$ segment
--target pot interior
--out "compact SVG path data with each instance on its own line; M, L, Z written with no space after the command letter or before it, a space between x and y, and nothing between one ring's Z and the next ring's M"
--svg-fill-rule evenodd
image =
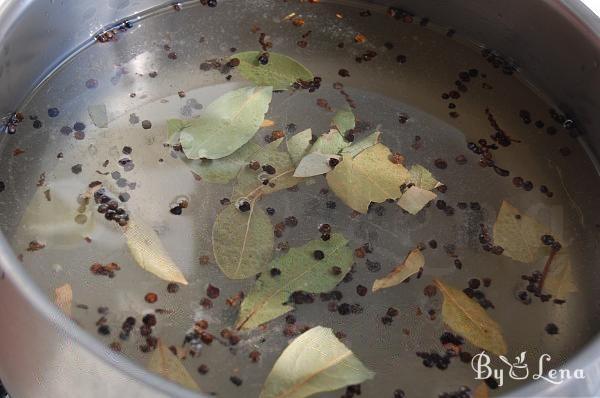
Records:
M71 317L89 333L146 367L153 347L140 332L143 316L153 314L158 318L151 335L177 348L183 363L204 392L226 396L258 396L269 372L287 345L307 327L323 326L333 329L376 378L360 385L366 397L391 397L400 388L409 396L436 396L478 386L467 355L452 357L446 370L425 366L419 352L447 355L439 337L451 331L442 314L443 293L433 287L435 279L470 294L500 326L511 358L526 350L528 363L535 368L540 354L551 354L550 367L558 367L596 335L599 319L598 306L597 231L600 193L596 168L578 128L550 99L526 81L512 61L424 18L400 13L390 17L387 7L341 2L257 2L242 9L234 2L219 2L216 8L197 3L166 7L125 19L132 22L108 42L90 41L47 77L18 110L24 117L14 133L2 136L0 225L26 270L53 301L56 288L69 283L73 291ZM322 236L318 227L325 223L348 240L352 251L369 245L365 254L354 255L352 272L335 289L340 295L297 295L293 312L268 322L265 327L235 333L241 340L233 345L219 333L236 325L240 305L226 300L251 291L256 279L231 280L221 271L213 254L212 225L231 199L234 182L219 185L194 177L183 153L167 143L167 119L196 119L218 96L252 84L225 63L239 51L261 51L260 36L273 43L269 51L288 55L323 79L317 91L291 89L274 93L266 116L274 125L260 128L252 142L263 147L276 130L290 138L308 128L317 136L329 130L334 112L350 106L358 121L352 133L356 141L376 131L382 132L382 143L394 153L400 153L406 166L421 164L446 187L432 190L438 197L416 215L407 214L393 201L372 204L366 214L357 214L333 191L323 176L307 178L293 188L266 195L253 204L263 211L272 207L271 225L288 222L281 236L275 238L273 259ZM97 180L128 213L137 215L153 229L190 284L170 293L166 282L137 266L121 230L98 211L98 204L81 198ZM515 207L521 217L534 217L562 246L548 270L559 287L536 296L535 272L543 272L550 252L524 254L532 261L518 261L495 243L494 224L504 201ZM422 272L402 284L373 293L372 287L419 245L426 260ZM195 323L206 320L209 332L218 337L209 345L193 332ZM120 265L113 278L90 272L93 263ZM491 393L500 395L526 383L507 379ZM459 349L473 356L482 350L468 340ZM522 247L519 228L507 238L511 246ZM123 333L123 322L130 316L137 320L131 334ZM184 199L190 204L177 215L172 209ZM262 353L257 364L248 359L253 350ZM390 306L398 310L398 316L386 317ZM340 390L318 395L338 398ZM231 382L232 375L244 381L240 387ZM155 293L159 300L149 304L148 293ZM204 364L209 373L197 371Z

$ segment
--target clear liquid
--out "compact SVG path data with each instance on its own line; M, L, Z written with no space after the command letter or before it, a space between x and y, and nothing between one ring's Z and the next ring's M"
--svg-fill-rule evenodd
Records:
M362 390L366 397L391 396L398 387L411 396L431 396L476 384L471 367L455 358L446 371L424 367L416 351L443 351L438 338L443 332L440 294L430 298L422 293L434 276L463 289L471 278L491 277L492 286L483 290L496 307L487 312L501 325L512 356L526 350L532 363L540 353L551 353L554 365L564 362L596 332L597 315L574 310L596 305L597 276L591 260L597 252L593 227L598 204L589 199L599 194L591 161L577 141L548 115L549 105L517 75L507 76L487 62L473 45L446 37L443 29L399 22L374 7L371 17L359 16L362 9L340 4L253 2L242 14L234 2L225 2L214 9L197 5L177 12L169 8L143 19L115 42L94 44L78 54L46 80L20 110L27 116L37 116L44 126L34 130L32 120L25 119L16 135L4 137L2 153L6 166L0 173L8 188L0 194L2 227L28 271L53 300L54 288L69 282L74 290L73 319L108 344L118 340L124 353L145 365L149 356L137 348L144 342L138 330L143 315L164 308L152 335L178 347L196 320L206 319L213 334L233 326L238 310L227 305L224 299L251 288L254 280L231 281L220 272L212 257L211 228L222 206L219 201L231 194L231 186L196 181L185 164L166 145L166 118L192 118L219 95L247 83L235 74L230 82L218 71L200 71L199 65L209 59L228 57L232 46L241 51L259 49L258 34L250 31L254 25L271 36L275 50L295 58L324 79L317 92L276 92L267 116L276 126L259 130L255 139L261 145L274 128L283 130L292 122L298 132L310 127L316 134L327 131L333 114L315 104L323 98L336 110L347 102L333 84L340 81L356 105L355 113L361 121L380 128L385 146L406 156L406 165L421 163L449 187L447 193L438 196L456 209L452 217L432 206L415 216L404 214L393 202L374 206L369 214L357 217L332 193L323 195L324 177L311 178L295 192L283 191L265 197L258 206L276 208L273 225L294 214L300 221L296 228L288 228L281 239L294 247L319 238L318 224L327 223L350 239L353 248L368 242L375 250L366 258L382 263L380 272L369 272L365 259L357 259L353 281L339 284L343 302L362 305L363 313L343 316L328 311L326 301L296 306L297 327L321 325L346 333L345 344L377 375L376 381L363 383ZM478 238L480 222L492 226L502 199L541 219L568 238L578 292L561 306L537 301L527 307L516 300L515 293L524 287L520 276L542 268L544 262L528 265L482 251ZM290 339L283 335L284 318L269 322L267 329L241 334L241 342L233 348L214 342L183 362L205 391L225 396L257 396L271 367ZM136 266L120 233L91 207L89 224L77 228L72 219L78 208L77 197L95 179L111 184L116 194L126 192L132 196L125 206L152 225L190 283L175 294L166 293L166 283ZM373 280L386 275L416 244L436 239L438 249L427 248L423 277L362 298L356 294L356 285L372 286ZM510 170L510 177L502 177L478 165L479 157L469 152L466 143L488 137L492 131L485 112L488 107L509 136L522 141L493 152L499 165ZM440 94L453 89L459 71L477 68L480 75L467 84L469 90L456 100L442 100ZM93 262L117 262L122 268L113 279L92 275L88 269ZM106 129L95 126L89 115L90 105L106 104L109 123ZM212 309L204 309L199 303L209 283L222 289ZM96 324L98 306L108 307L109 336L97 335ZM128 342L117 337L125 317L134 315L138 322ZM127 172L118 164L123 146L131 146L134 169ZM82 141L59 131L79 121L87 125ZM542 129L523 124L518 114L524 108L546 124ZM168 207L182 195L191 203L181 216L171 215ZM531 193L514 187L511 181L515 175L535 182ZM401 312L390 326L383 325L380 319L392 305ZM453 243L463 265L460 271L442 247ZM459 210L457 202L479 202L482 211ZM358 63L354 59L370 49L378 53L372 61ZM301 28L283 18L293 12L306 20ZM30 241L41 240L47 247L35 252L25 251ZM116 171L136 188L120 187L111 174ZM543 327L551 321L560 327L559 335L546 335ZM150 291L159 294L156 304L146 304L143 296ZM256 349L263 354L258 364L251 363L247 354ZM295 44L309 29L308 46L303 49ZM446 159L449 168L440 170L433 165L436 158ZM244 380L242 387L235 387L228 379L235 374ZM550 199L538 191L543 183L555 194ZM209 366L209 373L201 376L196 370L201 363ZM360 45L352 39L360 31L368 40ZM61 113L55 118L48 117L47 109L57 107ZM468 164L459 166L453 159L463 153ZM351 78L339 77L339 68L349 69ZM98 88L86 89L88 79L96 79ZM207 254L210 264L200 266L198 258ZM560 156L561 147L570 147L571 156ZM555 136L545 133L550 125L559 130ZM74 175L71 167L80 163L83 171ZM143 130L141 120L149 120L153 127ZM42 187L35 186L43 172L46 178ZM397 55L406 55L407 63L397 63ZM507 379L503 392L517 384ZM43 191L50 189L52 202L48 202ZM467 344L465 349L474 354L479 350ZM326 207L329 200L336 201L336 209ZM418 135L421 149L412 148ZM340 391L318 396L337 397ZM451 110L460 113L458 118L449 117ZM457 109L448 109L449 101L457 104ZM26 152L14 157L16 147ZM86 303L88 310L74 306Z

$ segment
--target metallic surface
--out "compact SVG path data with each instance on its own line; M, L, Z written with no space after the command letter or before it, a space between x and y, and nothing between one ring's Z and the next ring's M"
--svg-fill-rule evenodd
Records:
M139 396L149 397L172 396L195 396L146 372L123 357L113 353L66 318L51 304L22 269L5 239L0 237L0 264L4 277L0 282L0 377L15 397L60 396ZM592 151L600 150L600 136L594 134L600 127L600 117L597 112L600 107L600 74L597 66L600 61L600 22L578 2L538 1L526 2L511 0L500 2L460 1L403 1L394 3L419 15L427 15L438 24L454 27L465 36L486 44L513 58L532 82L561 106L586 134ZM0 2L0 115L13 112L35 85L61 59L86 40L101 27L153 6L154 1L109 1L104 4L88 1L14 1ZM600 341L595 341L566 365L570 368L585 368L589 378L583 382L575 382L549 388L548 384L535 383L515 392L510 396L595 396L600 389Z

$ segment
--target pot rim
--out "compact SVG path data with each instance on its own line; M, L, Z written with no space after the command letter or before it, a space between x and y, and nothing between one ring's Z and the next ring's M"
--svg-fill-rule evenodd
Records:
M0 231L0 269L20 293L23 298L56 328L62 331L84 349L108 365L116 368L124 374L169 396L181 398L209 398L205 394L192 391L157 375L149 371L124 355L113 351L98 339L75 323L54 305L22 267L13 250L6 239L4 233ZM600 18L580 0L543 0L547 4L569 20L575 28L579 30L600 48ZM583 346L563 364L566 369L584 369L589 388L599 388L600 380L590 383L589 377L591 369L600 367L600 358L596 353L600 353L600 333ZM568 380L559 386L539 381L530 382L507 393L502 397L531 397L564 395L564 388L569 384ZM0 14L4 14L10 2L6 2L4 11L0 0ZM7 13L17 15L19 6ZM24 1L21 5L25 7L28 2Z

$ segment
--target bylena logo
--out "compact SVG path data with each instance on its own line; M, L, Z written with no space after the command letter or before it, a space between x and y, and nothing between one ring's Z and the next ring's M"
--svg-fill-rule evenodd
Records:
M528 365L526 362L526 352L522 352L520 355L516 356L514 362L512 362L504 356L499 356L500 360L505 364L508 371L508 377L514 380L524 380L530 378L533 380L543 380L555 384L560 384L569 379L585 379L585 375L583 369L577 369L573 370L567 369L553 369L545 370L544 365L551 360L550 354L542 354L538 360L537 369L533 369L531 373ZM493 368L491 365L491 358L484 350L482 352L473 356L471 365L476 374L475 380L484 380L492 377L498 382L498 386L504 386L505 368Z

